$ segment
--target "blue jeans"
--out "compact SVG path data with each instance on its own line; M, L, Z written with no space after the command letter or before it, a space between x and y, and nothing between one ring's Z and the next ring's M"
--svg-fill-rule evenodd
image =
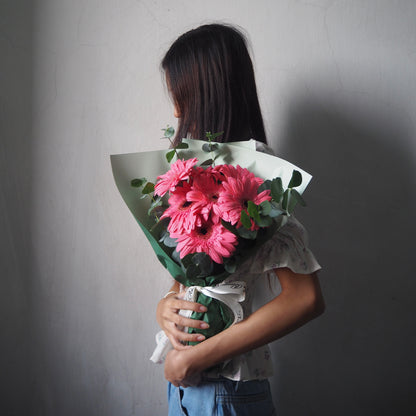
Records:
M168 382L168 388L169 416L269 416L276 415L272 399L268 380L234 381L223 378L216 380L210 379L204 381L196 387L178 388Z

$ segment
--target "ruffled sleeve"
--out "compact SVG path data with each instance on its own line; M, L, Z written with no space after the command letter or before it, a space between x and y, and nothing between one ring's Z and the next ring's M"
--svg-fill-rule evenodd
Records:
M308 238L306 230L302 225L294 216L290 216L287 223L274 234L268 241L263 244L250 263L249 270L253 273L258 273L270 271L276 268L281 268L286 267L299 274L310 274L321 269L321 267L312 252L308 247Z

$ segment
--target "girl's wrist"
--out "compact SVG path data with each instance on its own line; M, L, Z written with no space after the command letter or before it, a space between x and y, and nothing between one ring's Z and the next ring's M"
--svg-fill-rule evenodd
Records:
M206 357L201 356L200 351L200 347L196 345L181 351L183 353L182 357L184 362L184 365L187 369L187 373L191 374L200 373L207 368L206 361Z

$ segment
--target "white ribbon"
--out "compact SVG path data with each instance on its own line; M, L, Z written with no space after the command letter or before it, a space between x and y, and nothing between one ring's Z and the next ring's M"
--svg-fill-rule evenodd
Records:
M221 283L217 285L204 287L198 286L192 286L187 288L185 292L184 300L196 302L198 293L200 293L220 301L226 305L230 310L234 317L232 325L243 319L243 310L240 304L245 298L245 293L246 283L242 281L237 281L229 283ZM160 364L164 362L167 354L173 347L164 331L159 331L156 335L156 341L157 345L150 359L152 362ZM180 315L188 318L192 315L193 311L189 310L179 310ZM187 327L182 330L186 331Z

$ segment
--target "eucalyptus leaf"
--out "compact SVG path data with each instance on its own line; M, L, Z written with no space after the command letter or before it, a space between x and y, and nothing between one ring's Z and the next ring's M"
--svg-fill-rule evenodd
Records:
M269 215L271 218L275 218L284 213L284 211L276 207L272 207L271 211L270 211Z
M236 227L230 224L230 223L223 220L221 220L222 225L228 230L235 234L237 234L237 232Z
M258 194L265 190L269 190L271 189L271 185L272 181L270 180L265 180L259 187L257 191Z
M288 196L288 203L287 210L290 215L293 212L296 205L298 201L297 201L296 197L293 196L293 190L291 189L289 189Z
M210 159L206 160L199 165L201 166L208 166L213 164L214 160L213 159Z
M245 227L246 229L250 229L252 225L250 217L246 212L247 211L243 210L241 212L240 220L244 228Z
M260 209L260 214L263 215L269 215L270 211L271 211L272 207L271 203L269 201L265 200L259 205Z
M283 193L282 206L283 210L287 211L288 205L289 191L288 189Z
M231 274L235 272L237 268L237 263L235 257L230 257L232 258L225 258L223 263L226 271Z
M192 259L193 255L191 254L187 254L189 255L184 256L181 260L182 263L185 268L187 268L191 263L192 265Z
M144 178L138 178L131 180L131 185L132 187L139 188L144 185L145 182L146 184L147 179L143 177Z
M259 227L268 227L273 223L273 219L269 216L262 216L260 215L258 219L255 219L256 223Z
M256 204L252 201L248 201L247 204L247 208L248 214L252 217L253 217L258 214L258 208Z
M284 226L287 223L288 217L287 215L280 215L276 220L277 227L280 228Z
M210 141L214 141L217 137L221 136L224 132L212 133L208 131L207 133L206 131L206 138Z
M192 263L186 268L186 278L189 279L195 279L199 276L201 271L199 267L196 265Z
M195 253L192 258L192 263L196 265L200 268L200 271L201 275L207 276L208 275L212 272L213 268L213 263L210 257L205 253Z
M218 144L216 143L205 143L204 145L203 143L202 149L203 151L209 153L207 152L212 152L217 150L218 148Z
M169 138L173 137L173 136L175 132L174 128L170 126L167 126L167 128L161 130L164 131L164 137Z
M176 249L172 252L171 256L177 263L181 264L180 254Z
M142 194L149 194L154 192L154 184L151 182L147 182L145 186L144 186L142 190Z
M302 175L299 171L295 170L293 170L292 176L290 181L288 185L288 188L293 188L301 185L302 181Z
M167 234L162 241L165 246L170 247L177 247L177 241L175 239L171 238L169 234Z
M252 240L256 239L257 235L257 231L255 230L250 230L246 228L242 227L241 227L237 229L237 231L238 235L245 239L249 239Z
M274 201L279 202L280 202L281 199L283 194L283 190L282 181L280 177L276 177L278 178L274 178L271 183L271 189L270 187L271 192L271 196Z
M291 192L292 198L296 199L296 200L300 205L304 207L306 206L306 202L305 201L298 191L294 189L292 189Z
M148 211L148 215L151 215L152 211L161 206L163 202L161 198L156 198L151 204Z
M211 152L210 148L210 144L208 143L204 143L202 147L202 150L207 153Z
M175 155L175 149L172 150L167 152L166 155L166 160L170 163Z
M189 147L189 145L187 143L183 142L179 143L176 147L175 145L175 149L188 149Z
M258 206L252 201L248 201L248 213L256 222L260 219L259 210Z

